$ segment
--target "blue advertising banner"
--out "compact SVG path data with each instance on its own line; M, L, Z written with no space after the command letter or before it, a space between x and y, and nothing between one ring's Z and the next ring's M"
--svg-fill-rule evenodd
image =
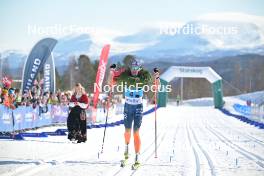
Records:
M51 56L51 53L57 42L57 40L50 38L47 38L40 40L33 48L30 53L25 64L24 70L23 73L22 92L26 92L31 89L31 88L33 85L35 79L40 70L44 67L44 65L49 57Z
M56 84L55 70L55 66L54 62L53 55L51 54L48 59L44 65L44 87L43 85L44 92L52 92L54 93L56 89L56 85L55 82Z
M234 104L233 107L236 111L242 114L249 116L251 113L251 107L246 105Z
M30 107L32 106L20 106L16 109L12 110L4 106L5 105L0 105L0 132L9 132L26 129L29 129L42 126L49 125L56 123L63 123L67 122L68 113L69 109L68 106L58 105L52 105L48 104L47 106L43 107L38 106L35 108Z

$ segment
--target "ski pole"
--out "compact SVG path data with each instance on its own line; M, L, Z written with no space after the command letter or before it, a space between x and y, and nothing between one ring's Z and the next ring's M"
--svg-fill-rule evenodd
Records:
M103 139L101 151L101 153L103 153L104 141L105 141L106 129L108 121L108 118L109 114L108 116L109 112L109 104L111 103L109 103L111 96L111 94L110 94L107 101L107 112L106 116L105 125Z
M113 76L111 76L111 78L110 87L111 87L107 102L107 112L106 116L105 125L103 139L101 151L101 153L103 153L104 143L105 139L106 131L108 120L109 112L110 100L112 95L111 91L112 91L113 80Z
M155 106L155 158L157 158L157 82L155 77L155 92L154 96Z
M13 109L12 112L12 122L13 130L12 139L16 138L15 137L15 118L13 113Z
M155 87L154 100L155 108L154 106L155 114L155 158L157 158L157 98L158 84L159 74L159 70L156 68L153 69L154 73L154 81Z

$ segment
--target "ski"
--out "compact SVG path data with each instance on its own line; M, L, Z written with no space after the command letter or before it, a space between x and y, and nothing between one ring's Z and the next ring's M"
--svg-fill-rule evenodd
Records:
M77 144L77 141L71 141L72 144Z
M121 160L120 168L121 167L125 167L127 164L128 159L123 159L125 160Z
M129 158L129 152L128 154L129 149L128 151L128 145L126 145L124 154L124 158L125 159L121 160L121 165L119 166L124 167L128 164L127 163Z
M135 162L137 163L132 164L132 168L130 169L135 170L136 170L140 167L140 163L139 162Z

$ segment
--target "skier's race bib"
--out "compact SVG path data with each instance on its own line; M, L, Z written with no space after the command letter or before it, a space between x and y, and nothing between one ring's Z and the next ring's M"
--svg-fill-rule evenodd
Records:
M138 105L136 104L141 104L143 101L143 90L136 90L126 89L125 92L125 101L127 104Z
M125 97L125 103L129 104L134 105L142 104L143 100L142 101L142 97L138 98L135 98Z

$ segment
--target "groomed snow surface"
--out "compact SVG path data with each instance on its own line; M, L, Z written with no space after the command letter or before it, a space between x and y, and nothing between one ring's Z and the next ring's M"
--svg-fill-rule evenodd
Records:
M120 160L123 159L124 145L123 133L124 129L123 125L114 127L107 128L103 153L101 155L101 151L103 132L104 128L96 129L90 129L87 131L88 137L87 143L75 144L69 142L65 136L50 136L46 138L27 138L23 141L0 140L0 175L7 176L29 176L33 175L44 176L53 176L57 175L68 176L124 175L161 176L211 176L259 176L264 175L264 131L242 122L232 117L227 116L211 106L196 106L188 105L176 106L171 104L166 108L160 108L157 113L158 127L158 157L154 158L154 113L144 116L140 133L142 138L142 146L140 158L142 165L139 169L135 171L131 170L131 164L134 162L133 137L131 139L129 164L124 168L120 168ZM56 127L44 128L37 131L55 131Z

